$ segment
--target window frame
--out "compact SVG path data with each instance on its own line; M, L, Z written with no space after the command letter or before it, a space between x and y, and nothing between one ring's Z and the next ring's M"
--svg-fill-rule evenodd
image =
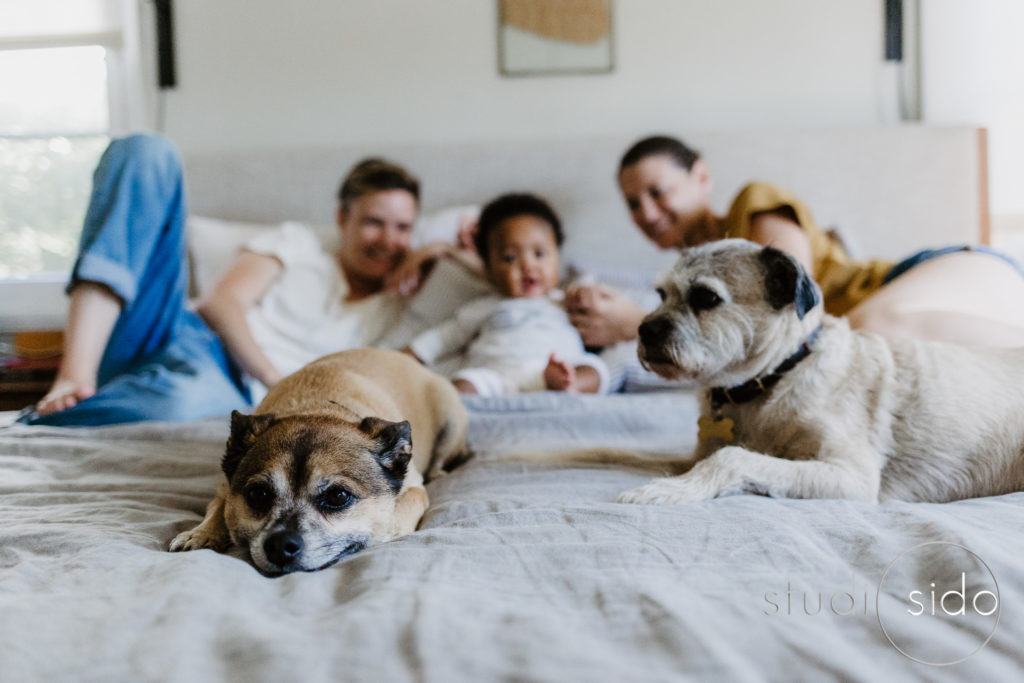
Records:
M28 135L0 135L0 138L17 139L63 136L70 138L93 136L115 137L143 127L143 121L139 0L120 0L121 24L118 30L88 31L72 33L0 36L0 50L32 50L87 46L100 46L106 50L108 126L105 130L70 133L58 130ZM66 324L68 304L64 291L70 274L66 271L43 271L24 278L0 278L0 332L6 333L24 330L62 330Z

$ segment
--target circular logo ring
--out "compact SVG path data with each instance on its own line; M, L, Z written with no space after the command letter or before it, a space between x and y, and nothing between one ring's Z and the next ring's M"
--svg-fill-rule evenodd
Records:
M988 564L978 555L963 545L942 541L932 541L915 545L899 554L887 567L881 578L876 596L876 616L883 633L894 648L907 658L919 663L932 666L949 666L966 660L984 648L994 635L1001 617L1001 595L997 579ZM882 620L880 605L883 584L888 573L903 556L912 551L929 545L945 545L959 548L967 552L979 561L989 573L996 588L996 596L997 602L996 619L991 631L983 642L974 650L965 656L949 662L932 662L916 658L901 649L886 630Z

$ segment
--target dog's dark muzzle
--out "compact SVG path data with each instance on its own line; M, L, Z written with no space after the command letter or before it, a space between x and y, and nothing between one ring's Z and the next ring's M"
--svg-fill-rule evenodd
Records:
M665 341L671 333L671 323L663 318L659 317L647 320L640 325L638 331L639 339L644 346L655 348L660 347Z
M671 364L671 360L667 355L664 350L672 332L672 323L662 317L656 317L645 321L639 326L638 333L640 344L640 354L642 359L648 362L655 363Z
M264 552L268 562L274 565L273 569L256 566L267 577L278 577L297 572L313 572L322 570L332 566L348 556L355 554L365 549L369 544L368 540L355 540L350 542L339 552L326 562L317 566L309 567L304 565L303 560L308 560L308 554L304 559L303 552L305 546L300 534L295 531L280 531L271 535L264 543Z
M292 530L282 530L274 533L267 537L263 546L265 555L270 562L286 571L297 562L301 555L304 547L304 542L301 534Z

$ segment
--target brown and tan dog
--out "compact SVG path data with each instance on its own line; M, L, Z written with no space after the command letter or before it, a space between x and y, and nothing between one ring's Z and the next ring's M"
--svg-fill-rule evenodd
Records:
M463 454L468 418L454 385L403 353L374 349L344 351L318 359L273 386L252 416L234 412L222 467L225 476L200 525L177 536L170 544L171 552L207 548L222 551L235 544L248 552L254 565L266 575L319 570L371 545L413 532L429 503L422 473L437 474Z

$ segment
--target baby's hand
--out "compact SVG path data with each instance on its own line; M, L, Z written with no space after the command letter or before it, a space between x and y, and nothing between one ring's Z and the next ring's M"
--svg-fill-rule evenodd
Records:
M576 371L574 367L565 361L558 359L556 355L552 353L549 358L548 364L545 368L544 373L545 384L548 390L572 392L576 390Z

